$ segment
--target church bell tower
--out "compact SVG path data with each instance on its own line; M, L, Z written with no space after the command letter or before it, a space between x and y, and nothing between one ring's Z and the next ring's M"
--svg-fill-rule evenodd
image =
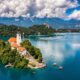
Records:
M21 41L21 36L20 32L17 32L16 39L17 37L17 45L21 46L20 45L20 44L22 40Z

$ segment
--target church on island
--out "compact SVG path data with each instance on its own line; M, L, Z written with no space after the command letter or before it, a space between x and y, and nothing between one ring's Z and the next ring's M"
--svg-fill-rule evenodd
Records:
M10 43L11 47L11 49L17 49L17 50L20 54L21 56L25 56L27 54L27 50L23 47L22 47L20 43L22 42L21 34L18 32L17 31L16 37L12 37L7 41Z
M21 46L21 43L23 39L21 38L21 34L18 32L17 31L16 37L12 37L7 41L10 43L11 47L11 49L17 49L17 50L21 56L25 56L26 59L30 61L29 62L28 67L33 68L37 69L35 68L41 68L45 67L44 63L39 63L34 57L29 54L27 53L29 53L25 48ZM33 67L33 65L34 65L34 66Z

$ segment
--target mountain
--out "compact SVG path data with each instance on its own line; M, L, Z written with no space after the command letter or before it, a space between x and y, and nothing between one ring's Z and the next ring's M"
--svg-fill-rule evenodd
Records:
M46 23L47 23L54 28L80 28L80 20L73 20L75 19L69 20L65 20L58 18L32 18L34 19L30 18L21 18L23 17L15 18L11 18L1 17L0 20L0 24L14 25L22 26L27 27L29 27L33 25L38 25L36 24L40 25Z

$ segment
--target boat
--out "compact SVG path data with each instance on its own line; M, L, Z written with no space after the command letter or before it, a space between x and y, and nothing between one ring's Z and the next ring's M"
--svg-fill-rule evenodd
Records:
M63 66L59 66L59 70L63 70Z
M57 63L53 63L53 66L58 66L58 64Z

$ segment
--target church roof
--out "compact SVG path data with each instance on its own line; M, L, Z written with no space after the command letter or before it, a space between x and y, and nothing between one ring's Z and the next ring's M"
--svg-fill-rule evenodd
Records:
M17 44L17 38L16 37L12 37L7 41L12 45L10 46L17 49L17 51L22 52L27 49L25 49L25 48Z
M22 52L23 51L26 49L23 47L18 47L18 51Z
M15 44L11 44L11 47L17 48L20 47L16 44L18 43L13 43Z
M12 42L17 42L17 39L14 37L11 38L7 41L11 43Z

